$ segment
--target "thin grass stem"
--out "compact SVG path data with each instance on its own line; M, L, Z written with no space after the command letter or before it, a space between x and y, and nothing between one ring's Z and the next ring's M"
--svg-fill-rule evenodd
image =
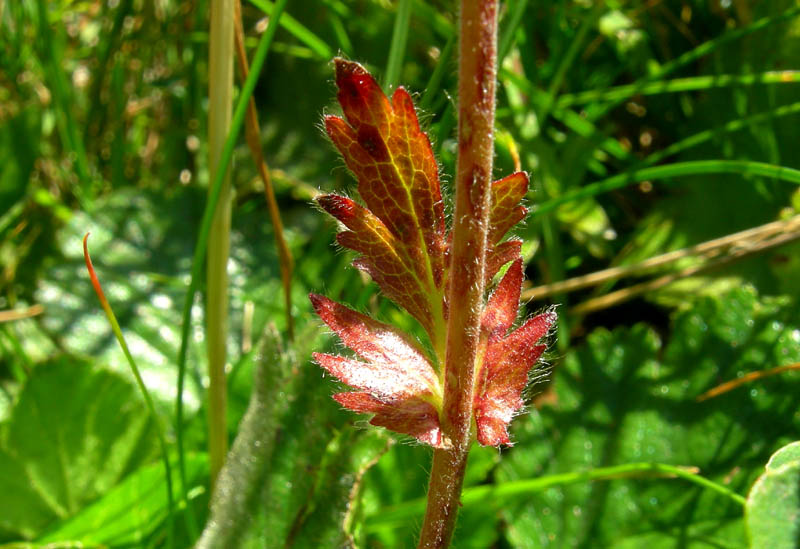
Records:
M785 70L741 75L731 74L709 75L683 78L638 84L632 84L596 90L592 90L571 94L562 94L555 102L555 107L562 108L601 101L616 101L628 98L636 94L643 95L657 95L657 94L704 90L724 87L762 85L800 82L800 71L794 70Z
M747 373L740 378L723 383L707 391L696 398L696 402L701 402L721 395L748 383L761 379L790 371L795 371L800 370L800 362L787 365L781 366L765 370L760 370Z
M353 46L352 41L348 35L342 19L339 14L334 11L332 11L329 15L330 24L339 44L339 46L342 52L347 55L352 55L354 49Z
M761 30L767 29L773 25L789 20L800 13L800 6L795 6L778 15L768 16L753 22L739 29L729 31L718 37L703 43L691 50L666 63L654 72L641 78L634 83L633 87L639 87L648 82L653 82L666 77L690 63L710 54L722 46ZM588 119L595 120L604 115L626 98L620 98L615 101L601 105L595 105L587 115Z
M89 95L89 112L87 118L89 122L84 129L84 140L88 143L91 137L102 135L108 110L102 107L101 93L108 67L117 43L122 35L123 24L131 12L133 5L133 0L122 0L116 8L111 30L101 45L101 50L98 56L98 68L93 78Z
M627 277L639 276L664 266L671 266L686 258L707 259L718 257L724 253L730 253L733 248L748 250L776 236L800 233L800 215L785 220L772 222L701 243L696 245L654 256L637 263L612 267L562 281L529 288L522 293L522 300L541 300L556 294L573 292L609 282L615 282Z
M70 95L70 88L63 71L59 51L54 42L53 35L59 36L50 27L48 16L48 10L45 0L38 0L39 35L44 47L42 54L45 71L51 87L57 108L58 118L58 126L63 146L72 158L79 181L76 195L86 209L90 208L92 197L89 163L86 154L85 147L73 115L72 102Z
M585 39L590 29L594 28L594 24L600 16L605 11L605 7L603 3L596 3L593 9L588 15L584 17L578 30L575 36L571 41L563 57L560 59L547 90L545 109L549 109L562 86L569 70L572 66ZM544 120L546 117L546 113L539 116Z
M290 341L294 339L294 323L292 315L291 282L294 261L283 231L283 225L268 166L262 152L259 136L260 132L260 127L255 100L251 97L248 104L245 126L246 139L258 171L263 183L265 196L274 233L276 246L278 254L284 295L284 301L287 326L287 334ZM236 56L239 67L239 71L242 79L246 80L249 73L249 67L244 44L244 33L241 16L241 0L235 0L235 36Z
M760 122L773 120L785 116L800 113L800 102L796 102L764 112L733 120L721 126L702 131L676 142L671 145L649 155L640 163L639 167L649 166L657 163L664 159L716 138L739 130Z
M741 28L726 32L719 37L703 43L691 50L664 64L653 74L644 77L642 81L658 79L667 76L676 70L702 57L708 55L721 46L744 37L755 32L765 29L771 26L791 19L800 13L800 6L795 6L780 14L764 17Z
M516 34L528 3L528 0L517 0L512 4L508 18L508 22L504 24L499 40L498 55L498 66L502 66L504 60L509 53L514 44L516 38Z
M760 176L788 182L800 185L800 170L782 166L778 166L760 162L740 160L703 160L699 161L690 161L660 166L642 168L620 174L586 186L549 200L533 208L529 218L537 217L552 211L562 204L585 198L592 197L638 183L643 181L706 174L720 174L727 173L745 176Z
M268 0L249 0L249 2L258 8L263 12L273 18L280 15L280 24L285 30L305 45L319 58L328 61L334 56L334 49L323 40L289 14L279 15L283 12L277 7L281 4L280 0L276 2L272 2Z
M0 323L25 319L42 314L45 309L40 303L26 308L14 310L0 310Z
M441 37L448 38L457 31L454 24L437 9L433 3L422 0L413 0L413 11L416 17L424 21Z
M171 548L175 546L174 539L174 501L171 468L168 456L167 445L162 424L156 412L154 404L147 388L144 383L137 365L129 349L119 324L108 301L105 296L98 278L94 269L88 248L88 242L89 232L83 237L83 247L85 263L91 279L92 285L109 322L113 332L127 360L145 402L147 409L155 428L165 472L168 508L167 523L167 546Z
M800 237L800 233L795 232L781 235L763 242L753 244L749 247L740 248L733 250L727 255L713 259L699 265L694 265L662 276L651 280L586 300L571 308L571 312L577 315L584 315L607 308L612 307L641 295L651 295L658 290L675 282L681 280L727 266L734 262L758 253L762 253L773 248L797 241Z
M605 481L626 478L680 478L698 486L715 492L744 507L746 500L743 496L724 486L700 475L696 467L688 467L657 463L641 462L556 474L492 485L485 485L468 488L462 492L461 499L464 508L489 505L496 505L496 502L506 502L510 499L542 492L553 487L595 481ZM397 527L407 524L409 520L419 517L425 510L425 500L421 498L382 509L365 519L367 531L374 531L389 527Z
M420 104L420 108L424 111L430 109L434 99L438 97L444 75L450 63L457 38L457 36L454 32L447 41L444 47L441 51L436 65L423 94Z
M399 0L397 12L395 18L386 71L384 77L384 87L391 90L397 86L405 55L411 12L412 0Z

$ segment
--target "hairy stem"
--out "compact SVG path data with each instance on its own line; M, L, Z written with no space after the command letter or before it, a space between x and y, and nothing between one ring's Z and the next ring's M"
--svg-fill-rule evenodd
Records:
M473 440L472 419L476 368L478 357L480 319L484 304L485 274L493 154L497 47L497 0L462 0L460 16L458 150L453 238L451 252L450 279L459 282L448 287L449 308L445 371L444 411L441 420L443 432L449 444L448 448L435 450L428 493L428 502L419 544L419 548L443 548L449 546L455 526L468 453Z
M229 255L232 197L229 174L226 173L209 235L207 262L207 285L206 330L209 377L209 451L212 488L224 461L227 450L226 405L227 400L225 374L228 304L228 289L227 266ZM228 167L219 165L222 151L231 123L233 84L234 32L234 0L211 0L209 51L209 165L212 175L219 169L228 171Z

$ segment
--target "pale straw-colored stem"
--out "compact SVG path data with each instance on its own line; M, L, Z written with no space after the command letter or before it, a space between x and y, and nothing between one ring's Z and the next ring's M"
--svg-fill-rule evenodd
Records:
M220 194L208 239L207 269L206 336L209 374L208 413L210 474L212 487L223 464L227 450L226 406L227 401L225 376L226 344L228 329L228 287L227 264L229 259L232 194L229 174L227 173ZM209 113L208 126L209 170L213 177L218 168L222 152L231 124L233 91L234 35L234 0L212 0L210 6L209 65Z

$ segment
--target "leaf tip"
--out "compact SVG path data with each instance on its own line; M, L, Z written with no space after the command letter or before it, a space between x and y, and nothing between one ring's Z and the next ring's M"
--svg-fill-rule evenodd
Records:
M308 296L313 308L318 315L322 309L323 310L329 300L325 297L321 295L313 293L309 293Z
M335 70L335 77L338 85L339 80L345 78L350 78L355 75L370 75L367 71L360 63L337 56L333 59Z
M343 223L356 215L357 208L355 203L351 200L343 196L332 194L327 194L316 197L315 201L322 210Z

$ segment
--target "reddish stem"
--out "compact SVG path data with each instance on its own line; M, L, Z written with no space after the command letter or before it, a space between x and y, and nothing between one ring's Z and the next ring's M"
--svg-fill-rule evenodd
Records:
M494 141L495 88L496 72L497 0L462 0L460 20L458 157L456 180L455 210L451 254L450 279L458 282L449 285L449 308L445 373L444 411L441 420L443 433L450 443L449 449L435 449L428 493L428 502L419 544L419 548L444 548L449 546L455 526L468 453L473 440L472 421L476 364L478 353L480 319L484 304L484 278L489 222L490 195Z

